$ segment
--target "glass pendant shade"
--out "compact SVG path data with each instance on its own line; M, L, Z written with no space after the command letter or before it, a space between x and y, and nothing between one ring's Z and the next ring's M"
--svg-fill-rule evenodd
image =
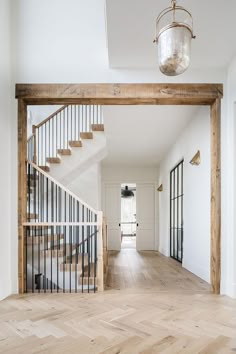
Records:
M188 69L190 63L191 51L191 42L193 37L192 20L191 14L183 8L175 5L174 1L171 8L170 7L161 12L157 19L157 34L154 42L157 42L159 69L164 75L172 76L180 75ZM161 22L168 22L160 28Z

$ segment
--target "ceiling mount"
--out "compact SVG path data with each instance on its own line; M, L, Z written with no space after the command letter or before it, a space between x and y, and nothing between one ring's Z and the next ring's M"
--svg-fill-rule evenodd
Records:
M176 0L171 0L171 6L163 10L156 19L156 35L153 42L157 44L158 50L158 58L160 71L167 76L176 76L181 74L187 70L190 64L191 48L191 40L196 37L193 34L193 21L191 13L181 6L177 6Z

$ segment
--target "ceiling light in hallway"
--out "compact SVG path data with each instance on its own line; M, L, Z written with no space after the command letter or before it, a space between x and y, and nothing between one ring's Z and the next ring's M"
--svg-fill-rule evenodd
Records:
M193 20L190 12L185 9L184 7L176 5L176 0L171 0L171 6L163 10L156 19L156 35L153 43L157 43L159 67L162 73L169 76L176 76L181 74L186 71L190 64L191 48L191 40L196 37L193 34Z

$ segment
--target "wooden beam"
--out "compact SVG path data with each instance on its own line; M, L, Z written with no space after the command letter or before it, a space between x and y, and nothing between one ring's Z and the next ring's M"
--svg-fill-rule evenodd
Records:
M212 292L216 294L220 294L221 262L221 158L220 154L221 148L221 103L220 99L216 99L214 103L211 107L211 265L210 272Z
M24 240L24 232L23 223L27 221L26 212L27 207L26 178L26 170L27 148L27 106L23 100L19 100L18 103L18 289L20 294L24 293L25 289L25 271L24 267L25 263Z
M220 84L16 84L16 98L25 100L29 104L71 104L75 103L111 105L116 104L129 105L146 104L157 105L155 104L166 105L212 105L216 98L221 98L223 94L223 86Z

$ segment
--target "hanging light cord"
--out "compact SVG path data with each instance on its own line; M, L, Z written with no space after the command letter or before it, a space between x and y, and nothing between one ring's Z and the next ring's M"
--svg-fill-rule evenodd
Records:
M173 11L173 22L175 22L175 16L176 2L178 1L174 0L171 0L171 3Z
M176 0L171 0L172 8L175 9L176 5L177 0L176 2Z

